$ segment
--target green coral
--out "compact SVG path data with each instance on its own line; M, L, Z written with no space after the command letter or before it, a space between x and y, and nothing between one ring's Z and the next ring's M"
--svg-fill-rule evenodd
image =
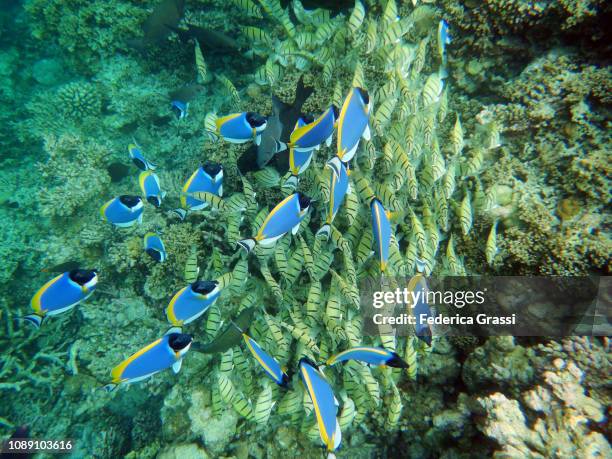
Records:
M102 103L101 96L96 88L93 84L84 82L71 82L61 87L57 92L58 104L61 108L66 116L75 119L79 119L88 116L94 116L99 115L102 107Z

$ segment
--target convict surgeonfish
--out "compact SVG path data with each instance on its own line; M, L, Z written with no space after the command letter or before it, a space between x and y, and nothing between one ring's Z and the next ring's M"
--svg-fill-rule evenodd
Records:
M412 314L415 318L415 332L417 337L428 345L431 345L432 339L432 331L430 326L427 322L428 318L435 317L429 305L427 297L429 291L426 279L423 275L424 265L422 261L417 259L417 274L411 278L408 284L408 291L411 292L407 306L409 314Z
M299 362L300 373L305 387L309 395L313 405L321 439L325 445L330 454L337 449L341 442L341 432L337 416L339 403L335 396L329 383L321 371L317 368L316 364L307 358L302 358Z
M270 355L261 348L257 342L248 335L241 331L244 340L249 350L253 356L272 380L278 385L286 388L289 382L289 377L283 370L278 362Z
M163 262L167 259L167 254L162 240L158 234L151 232L147 232L144 237L144 249L147 254L157 262Z
M118 227L129 227L137 223L141 224L144 205L142 200L139 196L127 195L122 195L112 199L103 205L100 209L100 213L103 219Z
M145 198L148 202L156 207L160 207L162 199L166 196L166 192L161 190L160 182L158 176L150 170L139 173L139 184Z
M186 118L188 116L189 102L184 101L180 100L172 100L171 103L171 107L177 116L179 120Z
M266 129L267 121L265 117L253 112L242 112L220 117L216 119L216 133L222 137L227 141L233 143L244 143L252 140L258 146L261 141L261 133Z
M387 211L384 208L383 204L377 198L373 198L370 204L372 217L372 226L375 243L380 265L381 272L385 272L387 266L389 254L389 249L391 241L391 228Z
M375 366L381 366L383 365L398 368L407 368L408 364L402 360L398 354L392 351L382 348L374 347L360 346L349 349L329 358L327 361L327 365L333 365L340 362L344 362L350 360L357 360Z
M340 163L340 174L338 175L334 172L331 173L330 180L330 195L329 208L324 225L319 230L316 234L318 236L323 236L328 240L331 229L331 224L344 200L346 194L350 192L349 173L347 167L344 163Z
M114 368L111 372L112 379L110 384L104 385L105 390L110 391L114 390L118 385L129 384L143 380L159 372L171 367L175 374L179 372L182 364L182 360L190 348L193 339L191 335L183 334L177 329L170 329L164 336L136 352Z
M311 198L298 192L288 196L282 201L269 213L258 232L254 237L238 241L238 245L249 252L258 244L267 247L273 246L277 240L291 230L294 235L298 231L300 223L306 216L310 207L311 202Z
M74 269L59 275L49 281L42 286L32 298L30 304L35 313L22 317L31 323L38 329L46 317L60 314L69 310L85 300L92 294L96 287L98 281L97 270Z
M338 109L333 104L320 116L316 120L311 116L302 116L299 120L290 136L288 147L295 149L297 151L309 151L314 148L317 150L324 141L329 147L331 142L336 120L338 116Z
M215 302L219 296L221 290L217 281L197 281L180 290L174 295L166 309L166 315L169 322L176 327L180 327L195 320L204 314Z
M143 171L151 170L155 170L157 166L145 158L143 153L141 147L135 143L128 145L128 150L129 156L132 161L137 167Z
M223 168L221 164L212 162L207 162L195 171L187 181L182 189L181 202L182 207L189 210L200 210L207 207L208 203L197 199L187 194L198 192L208 192L220 197L223 195Z
M369 95L365 89L353 87L347 96L340 111L337 124L337 155L327 163L333 168L337 175L341 175L339 171L341 162L347 163L354 157L361 138L370 139L369 119L372 108Z

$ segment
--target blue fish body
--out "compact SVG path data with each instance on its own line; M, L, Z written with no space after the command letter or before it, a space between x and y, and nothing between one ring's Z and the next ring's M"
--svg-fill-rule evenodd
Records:
M358 88L352 88L347 96L341 109L338 122L337 157L344 163L349 162L354 156L362 136L368 140L370 136L369 126L370 108L370 101L368 93L364 89Z
M396 353L383 348L361 346L346 350L328 359L327 365L331 365L349 360L356 360L375 366L380 366L384 365L399 368L407 368L407 364Z
M410 281L408 285L408 290L415 293L412 295L416 299L414 307L409 307L409 313L413 314L415 318L415 328L416 336L427 344L431 346L432 332L430 327L426 320L426 319L434 316L428 303L427 302L427 292L429 291L425 277L421 274L416 274ZM424 317L422 321L422 316Z
M165 195L165 192L162 192L159 179L157 175L153 172L149 170L141 172L139 176L139 184L143 194L146 200L150 203L156 207L160 207L162 199Z
M318 118L307 124L301 117L298 121L295 128L290 137L290 141L289 146L293 148L297 151L309 151L320 146L324 142L330 143L333 133L337 116L337 107L331 106Z
M37 327L39 327L45 317L60 314L71 309L89 297L95 289L98 281L97 270L90 270L77 269L60 274L43 285L32 298L30 304L35 313L23 318L29 321Z
M441 57L444 62L445 58L445 49L446 45L451 43L451 38L449 34L449 27L447 22L443 19L439 21L438 30L438 50Z
M174 369L175 373L179 371L182 359L190 348L192 340L190 335L172 332L155 341L129 357L117 366L111 372L113 382L104 388L111 390L119 384L128 384L143 380L159 372L171 367Z
M381 202L375 197L371 202L372 225L376 248L379 257L381 272L385 272L387 265L389 254L389 249L391 238L391 226L385 210Z
M288 376L282 369L278 362L261 348L258 343L245 333L243 333L243 337L248 349L271 379L278 385L282 387L287 387L289 380Z
M138 196L122 195L112 199L101 207L100 212L102 218L118 227L128 227L142 222L142 217L144 206L142 199Z
M349 190L349 178L348 169L343 162L340 166L340 174L336 176L335 172L332 173L330 179L330 205L326 223L331 224L344 200L346 195Z
M312 361L303 357L299 363L300 373L305 387L310 397L313 404L321 438L330 453L339 447L341 440L341 430L337 418L338 402L333 393L331 386L325 377Z
M167 254L162 239L155 233L150 232L145 234L144 239L144 246L145 252L151 256L155 260L159 262L163 262L167 259Z
M244 143L252 140L259 146L261 134L265 129L267 124L265 117L253 112L242 112L221 117L216 120L217 133L227 141L234 143Z
M296 232L301 222L307 214L310 203L310 198L300 193L295 193L288 196L271 211L264 221L260 229L254 239L253 244L258 243L264 246L270 246L275 244L277 240L290 231Z
M178 291L171 300L166 310L167 319L173 325L179 327L195 320L205 313L217 299L220 293L217 281L197 281Z
M199 200L187 195L187 193L200 192L209 192L220 197L223 195L223 169L220 164L208 162L196 170L187 181L182 190L182 194L180 199L182 207L189 210L200 210L207 207L208 203Z
M175 110L178 118L179 120L184 118L188 116L188 113L189 103L178 100L174 100L172 101L171 102L171 108Z
M150 170L155 170L157 166L149 161L145 158L140 147L136 144L129 144L128 149L129 157L136 166L143 171Z

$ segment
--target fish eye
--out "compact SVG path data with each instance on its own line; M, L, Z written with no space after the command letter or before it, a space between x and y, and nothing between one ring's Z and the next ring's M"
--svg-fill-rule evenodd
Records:
M315 119L315 117L311 114L307 114L302 116L303 121L307 124L312 123Z

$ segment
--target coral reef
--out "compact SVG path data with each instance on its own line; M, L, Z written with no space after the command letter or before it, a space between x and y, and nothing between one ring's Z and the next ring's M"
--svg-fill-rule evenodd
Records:
M425 457L610 457L604 409L610 404L610 341L574 336L555 341L506 337L435 339L429 348L414 338L365 336L355 298L365 276L380 277L380 266L370 254L372 246L369 202L375 193L391 213L396 241L389 273L410 276L415 273L415 255L424 260L428 274L585 274L610 272L610 107L611 71L601 56L602 24L611 7L601 0L519 1L366 2L362 19L350 8L335 15L324 9L305 10L300 2L256 1L250 13L238 9L249 2L188 1L178 32L144 50L135 50L129 41L142 36L142 24L160 2L27 0L21 13L1 20L27 41L27 48L0 35L0 91L3 155L0 173L0 349L0 392L11 400L0 408L0 435L7 438L18 424L31 424L35 437L80 439L75 457L320 457L320 441L311 403L295 373L289 392L273 387L270 415L256 422L253 411L269 383L243 346L236 346L219 356L190 351L178 376L168 371L110 395L100 392L113 366L169 329L164 310L173 294L185 285L184 266L194 247L201 279L233 278L216 304L221 323L206 315L184 329L205 344L241 310L252 305L257 311L248 332L287 368L294 369L303 355L322 363L336 351L360 344L384 345L404 356L415 354L411 371L348 364L324 370L341 404L343 443L338 457L398 456ZM365 86L372 100L371 139L363 142L351 167L354 208L342 207L333 224L340 236L326 243L314 236L325 218L330 191L327 161L336 151L323 145L299 181L299 190L318 200L297 236L285 236L273 250L258 248L247 258L235 250L236 239L254 235L268 211L286 195L285 178L272 169L240 175L236 161L250 145L229 144L205 131L207 115L244 111L272 112L270 92L290 103L300 76L315 89L303 112L320 113L333 103L340 106L350 86ZM66 261L99 268L101 281L95 294L71 313L51 319L37 333L17 322L33 293ZM97 209L109 198L125 193L140 194L137 168L127 159L127 144L139 142L168 193L161 208L146 205L143 224L120 230L102 222ZM224 165L224 202L245 202L244 211L206 209L179 219L175 212L184 182L207 159ZM190 25L217 30L237 39L240 49L220 52L203 47L210 78L196 80L192 41L183 38ZM159 231L168 249L168 260L157 264L143 251L142 238L147 231ZM435 32L441 17L448 21L453 41L446 47L447 77ZM169 103L177 94L189 101L188 117L178 120ZM497 250L493 262L485 255L487 235L497 221ZM126 175L112 182L107 168L115 163L126 167ZM326 306L330 298L338 301L342 318L329 317ZM236 393L224 400L219 385L228 380ZM320 299L311 295L312 285L320 287ZM451 239L457 254L448 256Z

